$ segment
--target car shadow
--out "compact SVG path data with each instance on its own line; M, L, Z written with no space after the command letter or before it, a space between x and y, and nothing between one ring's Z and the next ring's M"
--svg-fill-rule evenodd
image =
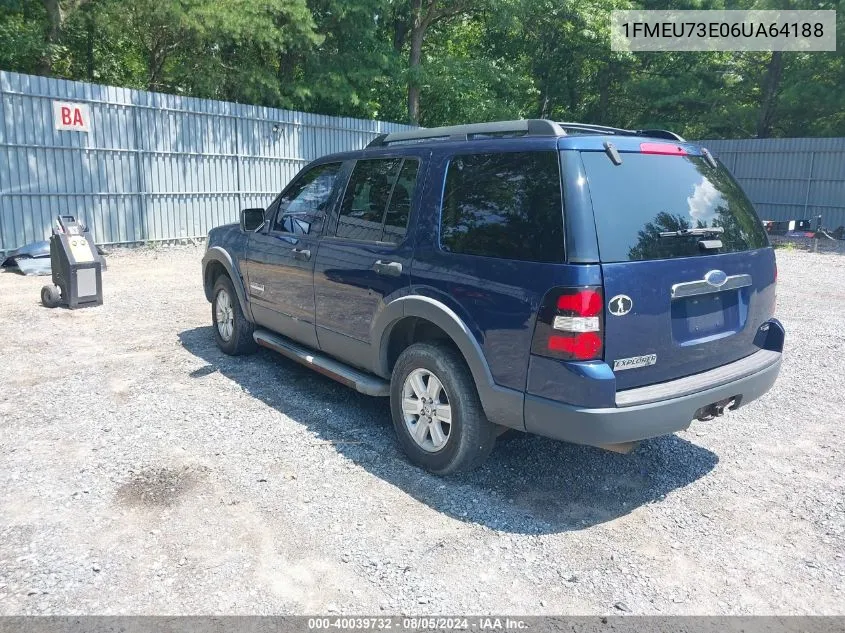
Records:
M643 505L663 499L669 493L690 484L710 472L718 462L717 454L673 435L646 441L628 455L516 433L514 438L499 442L487 462L477 471L444 478L433 476L409 464L400 452L394 436L387 399L364 396L269 350L261 349L248 359L227 356L216 347L211 326L185 330L178 335L184 348L208 364L190 373L195 379L218 371L241 386L244 390L331 443L345 457L436 510L463 521L475 523L506 532L541 534L583 529L618 518Z

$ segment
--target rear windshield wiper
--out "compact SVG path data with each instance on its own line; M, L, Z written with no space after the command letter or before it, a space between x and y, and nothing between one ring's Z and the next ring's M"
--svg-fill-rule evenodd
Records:
M695 236L704 236L724 233L724 227L720 227L715 227L691 228L672 231L659 232L660 237L672 237Z

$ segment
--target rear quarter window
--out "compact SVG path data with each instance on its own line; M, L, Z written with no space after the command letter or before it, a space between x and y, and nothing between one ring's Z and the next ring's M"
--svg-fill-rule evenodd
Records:
M441 249L450 252L517 260L544 262L563 262L564 256L563 217L558 157L555 151L467 154L454 156L448 165L442 204L440 235Z
M604 152L582 152L594 213L601 260L607 262L649 260L743 251L768 246L767 236L749 200L724 166L714 169L701 157L622 153L622 165L614 165ZM685 229L720 227L725 230L712 238L721 240L723 247L717 250L703 250L698 246L702 236L677 237L661 237L659 233Z

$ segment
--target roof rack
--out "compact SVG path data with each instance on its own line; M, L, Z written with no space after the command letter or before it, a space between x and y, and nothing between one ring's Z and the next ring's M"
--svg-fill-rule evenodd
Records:
M585 133L595 133L630 136L648 136L654 138L659 138L684 142L684 139L679 135L668 130L652 129L633 130L599 125L579 123L559 122L558 125L565 131L572 130L570 131Z
M418 129L379 135L369 143L366 147L382 147L395 143L440 139L457 140L469 140L476 137L513 135L543 137L554 137L565 136L567 132L633 136L646 136L684 142L682 137L670 131L650 129L642 130L634 130L598 125L580 123L556 122L544 119L523 119L517 120Z
M431 128L425 128L380 135L371 141L367 147L380 147L392 143L434 139L467 140L477 136L492 136L511 135L556 137L565 135L564 130L555 122L543 119L523 119L521 120L505 121Z

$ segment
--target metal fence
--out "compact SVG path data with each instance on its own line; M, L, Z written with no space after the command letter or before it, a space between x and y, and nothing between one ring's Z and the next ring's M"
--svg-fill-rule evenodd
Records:
M399 124L318 115L0 72L0 253L47 237L54 216L67 213L84 218L100 245L203 237L211 227L236 220L239 208L265 206L305 163L327 153L362 147L377 134L409 128ZM845 224L845 138L821 139L766 139L703 141L728 166L746 190L764 220L812 219L821 214L823 224L831 229ZM88 132L57 129L54 106L58 100L86 105L91 114Z
M814 220L821 214L823 226L833 230L845 224L845 138L787 138L783 139L711 140L700 142L718 156L736 177L754 204L761 218L765 220Z
M333 117L10 73L0 71L0 251L5 252L48 236L55 215L69 214L84 218L100 245L200 237L216 225L237 220L239 208L265 206L306 162L328 153L361 148L378 134L407 129L404 125L376 121ZM57 100L86 105L90 115L89 131L58 130L53 105Z

